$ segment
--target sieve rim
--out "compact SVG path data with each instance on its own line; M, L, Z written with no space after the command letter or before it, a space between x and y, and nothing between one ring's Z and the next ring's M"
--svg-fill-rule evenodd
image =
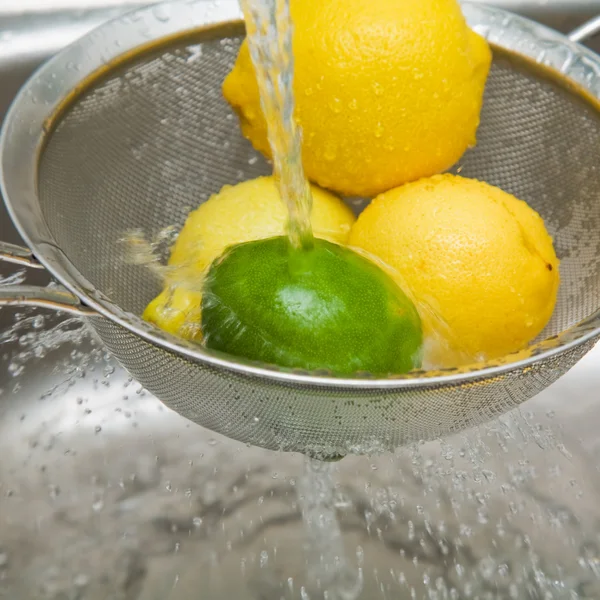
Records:
M36 257L55 279L97 313L148 342L169 352L208 366L242 375L309 387L363 390L391 390L452 386L499 376L518 369L526 369L539 362L578 346L600 335L600 310L572 327L519 353L515 353L494 361L435 371L421 371L387 378L337 377L264 366L209 350L166 333L121 308L100 292L75 268L53 239L42 215L37 196L38 164L48 132L48 126L64 106L86 88L81 82L92 80L121 60L142 53L148 46L174 38L180 39L199 31L241 23L241 12L236 0L223 0L217 4L186 0L177 0L137 10L104 24L69 46L36 71L20 91L9 110L0 134L0 188L11 220ZM552 29L504 10L478 4L463 3L463 9L469 25L495 45L536 60L553 68L569 81L579 85L595 99L600 99L600 86L596 89L584 76L576 77L570 61L562 63L547 54L534 53L535 45L525 45L527 31L533 40L544 40L546 52L549 43L569 50L572 56L584 59L600 74L600 57ZM69 62L83 63L79 71L68 73ZM58 86L53 75L58 71L64 74ZM525 358L514 359L522 353L529 354Z

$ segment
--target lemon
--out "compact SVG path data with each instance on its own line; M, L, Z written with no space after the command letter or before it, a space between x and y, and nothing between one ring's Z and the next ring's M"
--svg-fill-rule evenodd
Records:
M559 285L559 262L541 216L524 202L497 188L482 182L446 174L404 185L376 197L360 216L352 229L349 244L371 252L398 271L404 283L416 297L427 301L447 325L453 340L454 348L474 357L496 358L523 348L542 331L553 313ZM449 355L442 363L456 359Z
M287 219L287 210L282 201L274 178L269 176L246 181L233 186L227 186L190 214L172 249L169 265L193 264L199 271L204 269L229 246L247 241L282 235L285 231ZM354 220L354 214L338 197L313 185L311 189L313 200L311 220L314 236L339 243L346 243Z
M167 285L160 294L149 303L143 314L144 319L156 325L168 333L193 341L201 341L202 337L200 327L200 311L202 296L200 292L175 285Z
M326 369L338 375L366 372L374 374L404 373L419 365L422 336L419 316L414 306L396 283L374 263L349 249L317 238L311 250L294 250L285 236L235 245L212 264L204 283L202 306L202 329L206 347L264 363L309 370Z
M371 196L408 182L446 170L458 160L468 147L475 144L485 84L491 61L491 52L486 41L467 27L458 0L291 0L291 12L294 24L293 52L294 66L295 116L303 131L303 164L308 178L319 185L349 196ZM265 119L261 111L258 89L247 43L244 41L234 66L223 83L223 95L239 115L243 134L265 155L270 155Z
M287 213L273 177L262 177L231 186L227 186L190 214L171 251L169 265L174 268L174 273L162 292L146 308L143 317L168 332L189 339L199 340L200 330L195 324L199 324L201 295L197 290L198 280L216 257L222 254L228 246L248 241L282 235L286 229ZM354 219L353 213L338 197L315 186L311 186L313 201L311 220L314 236L342 244L346 242Z

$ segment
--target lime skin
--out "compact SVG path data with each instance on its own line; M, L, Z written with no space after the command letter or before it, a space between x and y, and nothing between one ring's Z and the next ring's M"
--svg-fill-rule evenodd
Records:
M366 373L376 376L405 373L420 366L422 339L421 321L414 305L390 276L369 259L345 247L317 238L309 249L294 249L286 237L274 237L233 246L212 263L205 280L202 299L202 330L206 347L262 363L303 370L326 370L335 375Z

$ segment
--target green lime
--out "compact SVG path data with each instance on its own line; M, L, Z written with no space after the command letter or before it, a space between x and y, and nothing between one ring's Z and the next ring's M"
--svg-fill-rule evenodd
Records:
M347 248L316 238L311 249L294 250L286 237L276 237L240 244L232 247L212 263L204 284L202 304L202 329L206 347L264 363L309 370L325 369L340 375L366 372L374 375L401 374L419 366L422 341L421 323L416 308L394 281L376 264Z

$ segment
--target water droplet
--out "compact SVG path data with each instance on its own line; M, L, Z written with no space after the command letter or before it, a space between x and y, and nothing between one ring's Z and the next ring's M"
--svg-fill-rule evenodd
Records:
M306 96L310 96L313 95L314 91L313 88L309 87L307 88L305 88L304 93Z
M34 329L39 329L43 328L45 321L45 319L43 315L37 315L32 319L31 324Z
M104 503L102 499L97 499L92 505L92 510L95 512L99 512L103 509L104 505Z
M372 87L373 91L376 96L382 96L384 92L384 88L377 82L373 82Z
M378 122L375 128L375 129L374 133L376 138L381 138L384 130L382 124Z
M337 155L337 150L336 146L332 144L328 144L325 148L324 153L324 157L326 161L332 161L336 159Z
M25 367L23 364L19 364L14 362L11 362L8 367L8 372L12 377L16 377L20 375L24 371Z
M152 13L157 20L162 22L166 22L170 20L171 14L171 9L169 5L161 3L153 9Z
M202 524L202 518L198 517L194 517L192 521L194 526L194 527L199 528Z
M96 434L100 433L102 430L101 426L95 426L94 430Z
M267 552L268 551L264 550L260 552L260 567L263 568L267 566L269 557Z
M79 574L74 578L73 582L75 586L81 588L86 587L89 583L89 578L87 575L83 574Z
M358 106L358 103L356 99L353 99L349 102L348 107L348 108L352 110L356 110Z
M330 101L329 105L330 109L335 113L340 113L342 109L341 102L339 98L334 98Z
M202 57L203 51L201 43L200 44L192 45L187 47L186 49L188 53L186 60L187 64L195 61Z

